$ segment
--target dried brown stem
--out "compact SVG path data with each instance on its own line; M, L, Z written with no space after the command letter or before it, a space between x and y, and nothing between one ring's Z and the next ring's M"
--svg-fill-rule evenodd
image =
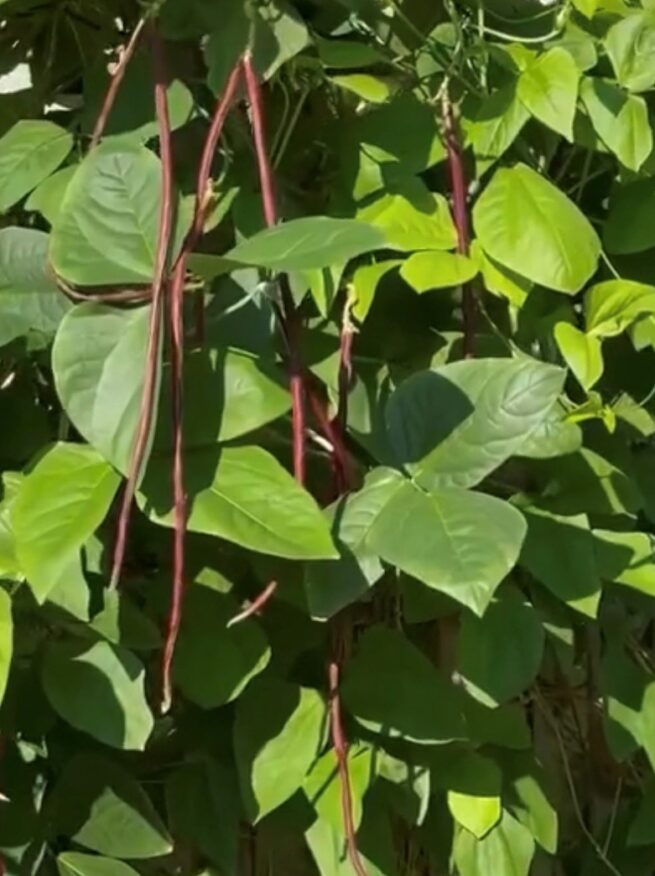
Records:
M127 45L121 52L112 74L106 94L92 134L90 148L93 149L99 142L102 137L114 105L129 63L135 53L147 21L142 17L137 24Z
M115 589L118 585L124 560L132 505L137 484L142 470L153 421L158 367L161 343L161 328L164 291L168 257L174 222L173 199L173 169L170 122L167 98L167 78L161 40L155 26L151 25L150 31L153 54L153 65L156 113L159 127L162 176L162 193L154 273L151 291L151 311L144 383L141 400L139 419L126 486L124 491L117 529L110 586Z

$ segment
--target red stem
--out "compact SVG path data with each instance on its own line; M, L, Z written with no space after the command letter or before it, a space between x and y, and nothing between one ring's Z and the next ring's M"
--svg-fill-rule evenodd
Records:
M442 112L445 141L452 194L453 216L458 238L458 253L468 256L470 249L470 236L468 214L468 199L466 178L461 147L450 99L446 90L444 90L442 100ZM463 333L464 357L469 358L474 357L475 339L476 311L474 292L469 284L465 284L462 289Z
M337 760L341 789L341 804L348 852L351 863L358 876L368 876L367 872L361 859L357 845L352 803L352 798L348 762L348 744L343 726L339 686L340 682L340 671L338 662L334 659L329 666L330 712L330 725L332 742Z
M137 24L127 45L124 49L117 62L113 73L99 114L96 121L92 135L90 146L91 150L96 146L102 137L115 102L129 63L135 52L146 23L145 19L141 18Z
M250 52L247 52L243 59L243 65L248 97L251 106L253 138L257 157L262 193L262 202L264 215L267 226L271 227L277 224L278 218L272 168L268 157L262 92L258 77L254 69Z
M204 146L199 170L193 221L175 265L170 283L169 321L171 341L172 420L174 442L173 457L174 530L172 595L162 659L162 686L161 713L169 711L172 701L172 665L181 622L185 587L185 549L187 518L187 504L184 483L183 428L184 336L184 291L188 258L202 234L208 211L211 206L212 192L210 179L214 154L237 89L241 72L238 64L231 73L224 93L217 103Z
M110 586L116 588L119 582L123 566L132 507L137 484L141 474L152 425L154 413L158 366L161 342L161 322L168 255L173 227L173 168L170 123L167 98L167 80L161 40L154 26L150 28L153 53L153 69L155 81L155 100L157 117L159 125L162 177L162 192L157 245L151 295L152 299L145 372L138 425L118 522Z

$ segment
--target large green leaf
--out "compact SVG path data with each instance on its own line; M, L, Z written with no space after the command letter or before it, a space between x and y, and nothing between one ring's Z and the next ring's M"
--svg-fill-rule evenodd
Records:
M460 756L452 758L439 772L438 781L441 786L446 788L448 807L455 821L479 839L485 836L500 820L502 814L501 797L502 775L497 765L491 760L475 752L467 752Z
M304 783L303 789L308 799L321 819L329 823L338 834L343 834L343 813L341 779L339 774L337 758L334 748L330 748L315 762ZM364 743L350 746L347 755L351 792L354 827L359 828L363 813L363 799L375 776L375 751L371 746Z
M473 147L477 163L483 169L505 153L514 141L529 118L529 113L519 99L515 82L511 82L483 99L472 100L464 106L463 128L467 138Z
M555 325L554 334L555 340L564 359L584 389L589 390L595 385L602 375L604 366L601 345L598 337L581 331L575 326L566 322L560 322Z
M584 78L581 87L581 96L585 107L597 134L605 144L627 168L637 172L651 153L653 146L653 138L648 116L648 110L644 98L627 94L613 83L597 78Z
M65 411L80 434L122 473L128 472L138 422L144 377L150 315L150 307L122 310L97 303L84 303L74 308L63 321L55 339L52 358L56 389Z
M550 49L529 63L519 77L517 91L519 98L532 115L570 141L573 141L573 121L575 114L580 73L572 56L564 48L556 47Z
M600 251L600 242L592 226L577 206L552 184L534 170L522 164L498 170L474 207L473 214L476 233L486 253L501 264L537 283L563 293L575 294L595 271Z
M192 350L185 360L185 398L184 402L185 442L186 447L201 447L232 440L253 431L287 413L291 405L286 378L274 362L265 357L256 357L246 351L229 348ZM170 380L165 367L160 420L155 441L155 452L170 450L172 446L170 407Z
M191 531L215 535L255 551L293 559L330 559L338 556L331 537L328 523L314 500L291 476L272 455L260 448L243 446L199 450L188 457L186 469L189 509L188 526ZM140 503L150 517L158 523L169 526L173 523L168 459L153 459L143 485Z
M68 852L59 855L57 859L57 866L60 876L138 876L137 871L123 862L115 859L76 852Z
M655 314L655 287L627 280L610 280L592 286L585 294L584 307L586 325L588 333L600 337L612 337L621 333L640 317Z
M195 846L218 867L220 873L231 873L236 871L239 846L239 823L241 815L241 804L236 773L232 767L227 767L214 758L206 757L183 765L170 774L166 786L166 799L170 829L178 840Z
M470 281L478 272L478 267L475 261L463 255L444 252L428 252L415 253L404 262L400 272L401 276L416 292L421 293L434 289L459 286Z
M650 761L651 768L655 768L655 683L651 673L628 657L619 641L612 641L605 651L601 666L601 687L605 703L604 715L605 735L611 751L617 760L625 760L642 747Z
M650 596L655 596L655 552L652 535L640 532L619 532L594 529L594 549L600 577L605 580L617 582Z
M652 10L646 10L625 16L610 27L605 38L605 46L619 83L630 91L639 92L650 89L655 83L655 71L651 62L652 55L655 50L655 15Z
M50 449L26 478L12 507L11 519L15 537L17 555L22 569L38 601L42 602L68 565L72 556L79 550L104 520L119 483L119 477L93 448L85 445L59 443Z
M32 331L48 335L54 333L61 319L71 306L66 297L59 290L47 266L48 236L42 232L25 228L9 227L0 230L0 345L8 343L15 338Z
M342 686L343 703L362 726L382 735L401 738L421 744L437 744L467 737L460 692L438 672L428 659L400 633L383 627L372 627L367 630L360 641L357 653L347 665ZM384 683L374 683L375 678Z
M90 152L80 165L67 187L61 209L54 222L51 237L50 257L54 270L68 282L84 286L123 284L148 284L153 277L161 195L161 168L159 159L148 149L122 141L117 143L109 141ZM184 232L184 218L178 216L178 239Z
M12 607L11 600L8 594L4 589L0 589L0 704L3 699L11 666L14 647L14 629L12 615Z
M446 199L441 195L430 192L419 180L412 178L401 186L393 187L385 192L358 211L357 218L379 229L384 236L386 247L402 251L411 251L423 249L446 250L456 247L456 232Z
M312 764L320 754L326 725L326 707L322 697L315 691L278 680L274 676L264 675L255 680L238 700L234 728L234 746L244 802L251 818L258 821L290 798L301 786Z
M403 445L410 448L410 436L414 456L402 461L412 463L412 470L418 474L420 483L431 488L456 486L469 487L476 485L510 457L521 452L521 448L541 426L551 411L563 386L566 371L533 359L484 359L460 361L446 365L436 371L444 388L438 408L444 412L439 425L425 422L428 415L423 401L423 414L419 423L416 418L421 402L421 389L427 388L427 378L413 377L400 386L396 394L410 396L411 405L401 405L417 412L405 423ZM438 437L438 443L427 453L428 439ZM433 401L438 384L432 379L430 389ZM417 447L426 448L423 458L416 457ZM463 396L468 400L454 405L455 399ZM392 437L399 432L392 419ZM389 410L399 403L392 397ZM465 408L474 411L464 419ZM458 410L461 423L456 424Z
M378 516L369 533L367 544L387 562L467 606L480 615L484 613L497 587L517 562L526 530L525 520L515 508L495 497L453 488L446 488L427 493L407 480L399 486Z
M522 507L528 523L528 531L521 555L520 562L529 572L555 595L573 608L591 617L595 617L601 595L601 582L599 578L594 551L594 542L586 515L561 516L534 505Z
M119 763L83 753L69 760L63 773L46 804L50 807L50 821L56 829L56 833L68 836L78 845L110 857L140 860L164 856L170 853L173 847L171 838L149 799L140 786Z
M536 760L532 753L522 752L518 753L514 752L505 756L502 761L503 775L506 783L505 800L506 806L516 819L528 829L536 841L550 854L556 854L558 845L559 822L558 813L551 799L551 787L554 783L548 773Z
M68 131L49 121L43 120L20 120L0 140L0 213L5 212L55 171L72 149L73 137Z
M528 876L535 848L533 839L529 830L513 818L509 813L505 812L501 822L480 841L471 833L465 829L460 829L455 839L454 850L454 860L460 876Z
M467 690L484 704L493 707L517 697L529 687L537 676L543 655L545 635L544 630L537 614L531 605L516 594L512 593L493 601L481 619L467 612L463 617L458 644L458 671Z
M326 512L332 522L333 537L341 555L338 561L322 561L306 564L305 587L309 610L313 617L320 620L326 620L351 603L361 598L382 575L384 570L376 554L367 547L366 539L375 520L398 485L399 474L391 469L377 468L367 475L363 488L342 498Z
M263 231L239 244L226 254L226 258L241 263L278 271L299 271L319 269L346 262L358 255L374 250L383 248L387 245L384 233L370 225L353 219L338 219L321 216L315 216L290 221Z
M45 655L42 670L43 687L49 700L56 712L70 724L111 747L128 750L144 750L153 728L153 717L146 700L144 687L145 673L143 665L130 651L106 642L91 644L51 644Z
M655 246L655 177L633 182L615 189L611 194L609 212L604 228L604 240L609 253L623 254L638 253Z
M270 648L259 626L253 619L228 628L228 622L240 611L236 602L230 597L201 586L194 586L188 594L174 664L175 680L187 698L204 708L214 708L237 698L252 678L264 670L270 659Z
M239 0L225 0L221 8L220 27L211 34L205 48L205 57L209 68L208 84L216 94L222 93L229 74L247 48L252 52L254 67L263 80L267 80L285 63L305 48L309 40L307 28L302 19L291 6L282 0L275 0L256 6L254 15L250 15L248 8Z

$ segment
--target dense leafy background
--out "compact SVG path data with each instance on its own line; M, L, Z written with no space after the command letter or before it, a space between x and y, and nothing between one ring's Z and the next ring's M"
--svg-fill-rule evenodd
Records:
M164 0L146 7L127 0L0 0L0 692L0 853L9 876L199 876L353 876L343 803L346 766L357 847L367 876L650 876L655 870L655 156L655 4L620 0ZM252 110L240 90L213 160L213 206L188 265L184 410L185 486L188 497L187 590L175 658L173 709L160 715L160 657L171 588L171 499L170 345L164 337L157 362L157 407L119 590L108 587L123 478L130 469L146 369L151 303L108 304L106 290L146 290L155 273L162 173L148 40L132 58L100 145L90 150L90 137L121 48L145 14L165 37L176 182L173 259L191 222L198 161L215 101L243 53L250 50L261 81L281 224L266 231L251 131ZM287 349L277 324L278 294L287 283L300 317L295 346L315 395L345 429L348 484L335 481L334 432L307 410L307 482L294 481ZM337 661L347 753L340 750L328 686L327 663ZM263 611L235 625L229 622L273 579L279 587ZM344 386L340 338L353 331L353 375ZM452 191L458 158L464 167L467 218Z

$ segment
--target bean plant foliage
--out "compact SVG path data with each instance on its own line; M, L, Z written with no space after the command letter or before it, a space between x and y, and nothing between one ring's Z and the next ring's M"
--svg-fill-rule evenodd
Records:
M161 0L0 0L0 741L0 857L8 876L588 876L651 876L655 870L655 87L655 4L648 0Z

